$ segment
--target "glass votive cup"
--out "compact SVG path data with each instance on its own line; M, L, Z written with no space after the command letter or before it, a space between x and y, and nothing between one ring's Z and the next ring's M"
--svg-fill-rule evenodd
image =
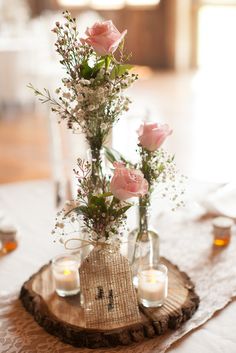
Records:
M55 290L58 295L62 297L70 296L78 294L80 289L79 274L79 263L78 258L74 255L67 254L63 254L56 257L52 260L52 272L55 286Z
M0 241L2 245L1 248L1 252L2 254L6 254L16 249L18 244L18 233L16 228L14 225L7 221L3 221L0 225Z
M213 235L214 239L213 241L215 246L219 247L223 247L228 245L230 243L231 235L231 227L233 226L234 222L231 218L225 217L220 216L213 219L212 223L213 229Z
M167 296L168 292L168 270L166 266L162 264L159 264L152 267L145 267L139 270L138 275L138 297L139 301L143 306L148 307L158 307L162 306Z

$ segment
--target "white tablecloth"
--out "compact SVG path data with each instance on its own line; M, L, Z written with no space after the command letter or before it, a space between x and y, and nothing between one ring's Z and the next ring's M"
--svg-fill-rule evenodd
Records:
M53 203L54 197L52 184L47 181L38 181L8 185L2 185L0 188L0 210L12 219L19 229L20 235L20 242L17 250L6 256L0 258L0 298L18 290L24 281L41 266L55 255L65 250L58 244L55 244L50 236L55 211ZM193 331L172 346L169 352L174 353L236 353L236 302L232 302L225 309L221 311L201 327ZM3 353L40 353L45 351L39 347L28 346L22 350L21 341L13 342L5 342L4 335L0 337L0 352ZM82 351L61 343L56 345L57 339L53 337L51 349L46 352L59 353L69 353ZM49 340L52 339L40 327L39 332L44 336L43 341L47 335ZM2 308L0 319L0 329L1 327L1 318L4 318L4 308ZM158 350L149 350L147 345L144 352L158 352ZM140 351L134 347L133 352ZM162 246L165 251L165 240ZM120 351L125 351L124 346ZM131 346L128 352L132 352ZM176 242L175 246L179 246Z

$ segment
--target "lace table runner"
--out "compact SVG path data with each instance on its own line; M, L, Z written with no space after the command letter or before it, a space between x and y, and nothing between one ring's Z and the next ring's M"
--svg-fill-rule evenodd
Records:
M233 236L230 245L224 249L215 250L212 248L211 221L207 220L190 219L188 215L183 213L180 218L180 214L174 215L171 222L163 216L158 218L158 227L161 237L161 254L179 266L181 270L187 272L195 284L197 293L200 297L201 302L199 308L192 318L176 331L170 331L165 335L126 347L122 346L109 349L97 349L96 352L102 353L111 352L164 353L171 345L189 332L203 324L212 317L215 312L225 307L228 302L236 295L236 267L235 263L236 245L235 228L233 231ZM23 308L16 295L11 295L0 293L0 341L1 353L69 353L76 352L91 353L91 349L78 349L61 342L56 338L46 333Z

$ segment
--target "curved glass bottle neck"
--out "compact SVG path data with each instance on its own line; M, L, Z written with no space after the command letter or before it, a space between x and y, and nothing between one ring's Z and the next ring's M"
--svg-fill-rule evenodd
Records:
M150 209L150 195L145 195L145 196L140 198L139 201L139 233L143 234L148 232L149 223Z
M87 154L88 161L91 163L91 177L95 188L99 188L99 185L101 181L105 167L105 161L104 150L102 149L88 149Z

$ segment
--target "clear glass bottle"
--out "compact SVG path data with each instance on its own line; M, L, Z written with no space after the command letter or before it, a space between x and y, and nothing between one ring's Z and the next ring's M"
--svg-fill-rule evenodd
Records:
M149 199L144 200L141 197L139 205L139 228L133 231L129 234L128 243L128 255L133 275L133 284L137 287L138 283L138 279L137 275L140 266L147 266L151 268L155 266L159 263L159 236L157 232L153 230L149 222L151 209Z
M95 193L99 194L103 192L103 186L101 180L101 178L107 175L107 170L105 157L104 150L103 148L99 149L93 149L89 148L87 151L87 159L90 164L91 162L91 177L93 182L94 188L94 193ZM81 262L87 257L93 248L93 246L91 245L86 245L81 248L80 252L81 256ZM82 240L88 241L90 238L90 233L82 227L81 228L81 232L80 232Z

